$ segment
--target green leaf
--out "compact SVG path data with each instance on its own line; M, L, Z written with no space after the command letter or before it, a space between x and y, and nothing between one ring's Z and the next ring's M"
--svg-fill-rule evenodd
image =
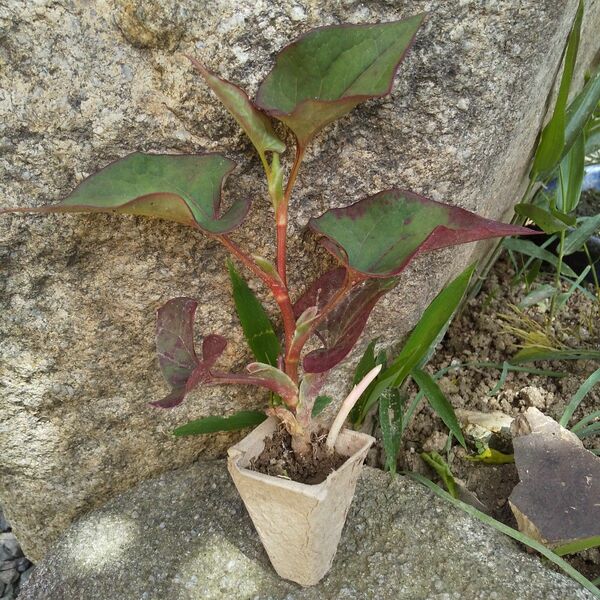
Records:
M285 151L286 146L274 133L271 122L266 115L258 109L241 88L219 77L204 67L202 63L192 57L187 57L202 76L207 84L213 91L232 115L250 139L261 157L264 158L266 151L281 153Z
M554 111L550 120L544 128L537 148L532 168L531 175L543 175L551 172L558 163L562 155L565 144L566 109L579 43L581 25L583 14L583 0L580 0L574 22L568 40L565 55L563 71Z
M382 352L376 357L374 351L377 340L372 340L367 347L364 353L356 367L353 378L353 385L357 385L377 364L383 364L385 367L385 356ZM367 401L371 392L377 383L377 377L367 388L353 407L349 415L349 419L353 426L358 426L364 403Z
M437 495L459 508L469 515L478 519L482 522L493 527L502 533L532 548L544 556L551 561L576 581L589 591L596 597L600 598L600 590L568 563L539 542L520 532L489 516L470 505L465 503L460 500L453 497L437 485L420 474L414 473L406 473L407 476L414 480L419 482L427 487Z
M585 163L584 137L582 133L576 140L569 151L562 160L559 167L559 177L556 198L556 203L557 209L566 214L572 213L578 205L581 194L581 189L584 176L584 161Z
M354 271L372 277L391 277L400 273L418 253L488 238L534 233L529 229L486 219L464 209L431 200L404 190L390 189L364 199L350 206L329 210L319 217L309 220L309 227L324 238L323 244L338 260Z
M434 379L427 372L415 369L411 372L411 376L422 391L423 390L434 412L439 416L462 446L466 449L466 444L457 418L453 408L443 393Z
M581 249L591 236L595 235L600 229L600 214L589 217L583 217L577 225L577 227L567 235L564 242L563 251L563 255L569 255Z
M568 404L559 422L562 427L566 427L575 411L584 398L594 386L600 382L600 367L590 375L581 385Z
M536 205L520 203L516 205L514 209L515 213L528 218L542 229L546 233L550 234L567 229L567 225L558 219L555 218L552 213Z
M276 366L281 350L280 344L271 322L262 305L245 281L237 272L232 262L228 260L228 266L235 306L247 342L257 361L271 365Z
M579 540L554 548L554 552L559 556L561 556L578 553L588 549L600 546L600 535Z
M384 469L389 471L394 475L396 471L397 456L400 449L402 430L402 408L403 404L401 392L396 388L386 390L381 396L379 403L379 419L382 435L382 441L385 454L385 462Z
M576 433L581 430L585 428L588 424L593 423L596 419L600 419L600 410L588 414L583 417L574 425L570 428L572 432Z
M521 350L512 358L512 362L525 362L543 360L600 360L600 351L594 350L557 350L535 347L526 347Z
M358 424L362 423L368 412L378 399L383 391L391 387L400 387L415 366L421 364L422 360L429 352L432 345L438 341L439 334L447 325L463 297L476 266L471 265L440 292L426 309L415 327L404 344L398 356L379 376L376 385L373 389L363 407Z
M388 23L361 25L347 24L317 28L296 40L279 53L274 67L261 84L257 93L256 104L267 113L285 123L294 133L301 147L305 147L312 137L327 124L347 113L364 100L383 96L390 93L395 73L425 16L421 14L410 18Z
M228 232L240 225L247 213L250 205L248 200L236 200L224 215L220 214L221 186L227 175L233 170L235 163L218 153L199 155L161 155L134 153L109 165L83 181L67 198L57 204L36 208L3 209L0 213L9 212L112 212L160 218L199 228L208 233L219 234Z
M519 308L526 308L532 306L541 302L555 295L556 293L556 288L549 284L543 284L538 287L534 290L528 294L523 299L519 304Z
M215 433L217 432L238 430L257 425L261 423L267 418L265 414L257 411L240 411L228 417L211 416L188 422L188 423L175 429L173 433L176 436L183 436Z
M323 410L334 400L329 396L318 396L316 399L312 409L312 413L311 414L312 418L316 418L320 414L324 411Z
M434 451L429 453L425 452L420 453L421 458L431 467L435 470L438 475L442 480L448 492L453 498L457 499L459 495L454 477L448 465L439 453Z
M566 115L565 140L562 156L564 156L570 149L575 140L580 136L582 131L593 115L600 101L600 70L597 70L595 74L590 78L582 90L568 108ZM587 147L585 153L589 154Z
M505 248L542 260L550 264L556 268L558 268L558 257L551 252L540 247L528 240L510 238L503 240L502 244ZM577 278L577 275L572 268L567 265L563 262L561 266L561 273L566 276L570 277Z

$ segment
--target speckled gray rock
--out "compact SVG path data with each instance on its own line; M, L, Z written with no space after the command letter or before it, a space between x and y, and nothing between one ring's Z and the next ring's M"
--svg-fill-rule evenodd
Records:
M70 528L36 568L21 595L20 600L106 600L117 598L124 600L308 600L349 599L407 600L444 599L479 600L581 600L593 597L572 580L543 566L539 560L519 549L515 543L434 496L417 484L365 466L331 572L316 586L305 589L279 578L271 567L250 520L226 472L224 460L196 464L143 483L81 519Z
M462 0L374 1L206 0L14 0L0 3L0 197L1 206L38 205L60 199L86 175L134 150L182 152L223 149L240 164L227 187L227 197L250 194L256 201L252 218L236 238L262 255L271 255L271 238L264 234L272 220L258 163L243 135L193 72L183 53L195 53L210 67L254 92L277 50L310 27L337 22L391 20L427 9L432 14L400 72L393 96L365 104L324 132L309 151L293 203L291 261L298 265L291 279L297 291L324 259L301 258L301 251L314 251L314 241L300 235L309 215L397 184L465 207L490 217L506 217L522 190L529 159L577 0ZM16 216L0 218L0 493L4 508L28 556L37 561L58 534L77 516L145 478L204 456L220 454L236 434L176 441L170 434L174 426L207 414L257 406L265 397L242 390L216 389L198 391L181 408L168 412L149 408L146 401L160 397L166 389L157 370L153 347L154 311L175 294L199 297L198 333L223 332L231 339L225 363L239 367L246 354L232 309L222 250L217 244L175 224L114 216ZM400 290L379 306L368 334L392 343L415 322L426 303L473 256L474 246L435 255L431 263L417 262ZM583 38L583 66L595 49L590 32L597 30L600 1L590 0ZM343 369L332 384L334 392L349 381Z

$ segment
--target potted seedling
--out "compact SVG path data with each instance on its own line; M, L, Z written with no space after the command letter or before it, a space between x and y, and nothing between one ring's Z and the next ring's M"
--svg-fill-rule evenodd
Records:
M192 57L192 63L252 141L263 164L274 212L275 264L242 249L229 234L243 223L251 201L236 199L225 212L220 209L222 183L236 165L223 154L177 155L131 154L86 179L63 202L39 208L6 209L1 212L115 212L173 220L198 230L218 241L272 293L281 314L281 339L274 333L267 318L259 336L248 335L252 347L262 351L264 358L248 365L244 373L225 372L216 365L228 342L214 333L204 335L200 353L195 352L193 326L196 300L176 297L158 310L157 343L160 367L172 391L155 406L175 408L196 385L239 384L267 388L272 397L264 413L244 411L228 417L208 417L179 428L178 434L236 429L259 423L258 428L229 450L229 469L278 574L306 586L318 582L330 568L363 460L373 439L365 434L342 429L343 422L361 393L377 374L377 366L351 392L330 426L317 416L315 402L329 372L348 355L358 339L376 302L399 283L398 276L416 255L440 248L487 238L527 233L526 229L485 219L465 210L431 200L395 187L310 219L308 225L339 264L319 277L298 296L288 287L286 253L289 203L306 147L324 126L345 114L361 102L389 94L398 67L423 21L423 14L408 19L380 24L329 26L312 30L278 53L274 67L260 85L253 102L242 89L214 74ZM293 132L295 156L286 179L280 158L287 147L273 127L271 117ZM268 467L274 462L282 468L276 475L260 472L261 462ZM305 353L307 341L319 342L319 347ZM244 287L232 265L232 281ZM282 448L281 456L272 456L276 446Z

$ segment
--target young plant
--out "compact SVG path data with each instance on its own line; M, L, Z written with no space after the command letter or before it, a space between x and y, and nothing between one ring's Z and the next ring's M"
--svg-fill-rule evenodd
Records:
M343 208L332 209L309 220L309 227L340 265L319 276L295 302L287 281L287 247L288 207L305 150L318 132L365 100L389 95L397 70L425 16L419 15L403 20L380 24L330 26L312 30L279 52L273 68L260 85L254 101L238 86L219 77L191 57L192 64L240 125L255 146L265 172L274 214L275 264L242 249L229 235L243 223L250 208L250 199L236 199L225 212L221 208L221 190L226 177L236 168L224 154L172 155L132 154L111 164L83 182L60 203L39 208L6 209L0 212L112 212L169 219L193 228L220 242L248 271L268 288L280 310L283 328L280 341L265 314L255 330L245 331L261 359L248 365L244 373L225 372L216 366L228 342L220 334L205 334L198 354L194 347L193 321L197 302L190 298L174 298L158 310L157 345L160 368L172 391L153 405L163 408L174 408L198 385L240 384L262 387L272 391L272 402L266 412L279 418L292 437L295 453L302 455L310 451L318 395L330 370L346 357L358 339L378 299L399 284L399 275L415 256L432 250L487 238L530 233L527 229L486 219L461 208L437 202L402 189L390 188ZM258 422L263 417L247 411L227 418L210 417L180 429L180 434L235 429ZM295 154L285 184L281 156L287 148L273 127L272 117L291 130L295 139ZM376 367L341 406L346 414L359 393L377 373ZM244 283L231 272L238 297L247 296ZM323 346L305 354L304 347L311 338L317 338ZM334 420L329 447L344 418Z

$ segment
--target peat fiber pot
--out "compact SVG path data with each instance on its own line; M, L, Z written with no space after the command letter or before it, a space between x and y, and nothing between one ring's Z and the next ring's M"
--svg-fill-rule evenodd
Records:
M335 447L338 453L348 458L340 468L333 472L320 484L310 485L264 474L247 469L251 460L259 455L264 447L264 440L272 435L279 425L279 421L271 417L264 422L228 451L228 469L243 500L272 564L279 576L305 586L310 586L319 582L329 570L333 561L363 463L369 449L375 440L369 435L344 429L339 435Z

